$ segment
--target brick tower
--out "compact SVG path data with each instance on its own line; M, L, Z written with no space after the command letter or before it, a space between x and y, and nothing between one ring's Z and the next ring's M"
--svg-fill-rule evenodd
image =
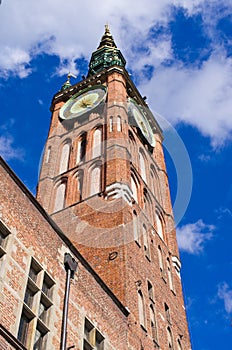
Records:
M38 187L37 198L50 215L121 302L129 310L127 336L129 349L147 350L154 349L191 349L184 305L180 275L180 263L167 176L162 146L162 131L125 68L126 61L116 45L107 25L104 34L96 51L92 53L87 78L72 86L69 78L60 91L54 96L51 107L52 115L50 129L45 148Z

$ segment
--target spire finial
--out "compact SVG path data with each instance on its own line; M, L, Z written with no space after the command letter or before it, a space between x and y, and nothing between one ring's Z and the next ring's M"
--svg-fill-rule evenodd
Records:
M105 34L110 34L110 28L108 23L106 23L105 26Z
M70 87L71 86L70 79L71 77L76 78L77 78L76 76L69 71L67 75L67 79L66 81L62 86L62 90L64 90Z
M117 47L115 43L111 33L110 30L108 22L105 26L105 30L104 34L101 39L100 46L99 44L98 49L104 47L116 48Z

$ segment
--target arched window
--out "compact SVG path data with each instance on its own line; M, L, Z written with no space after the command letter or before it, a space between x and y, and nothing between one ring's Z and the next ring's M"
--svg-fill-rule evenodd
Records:
M173 344L173 340L172 333L170 327L167 327L168 344L168 349L172 349L170 350L174 349Z
M134 239L138 244L139 242L139 234L138 219L137 214L134 210L133 213L133 233Z
M56 190L56 195L55 199L54 212L58 211L63 209L65 205L65 198L66 186L66 182L63 182L59 184Z
M135 201L138 203L138 191L137 184L133 175L131 177L131 185L132 195Z
M77 157L76 164L78 164L82 161L85 161L86 151L87 138L87 134L85 133L83 133L80 137L78 141L77 148Z
M68 167L70 151L70 144L71 143L67 142L63 145L61 153L60 164L59 173L63 173L63 172L67 171Z
M143 223L143 236L144 250L145 256L150 259L150 250L148 238L148 234L146 226Z
M169 285L171 290L174 291L172 276L171 267L169 258L167 258L167 270Z
M146 322L145 311L145 307L144 302L143 295L140 289L138 292L138 303L139 313L139 317L140 325L142 325L145 329Z
M152 283L151 285L150 281L148 281L148 294L151 301L155 300L154 299L153 290Z
M152 337L156 342L157 340L157 326L156 321L154 308L152 304L150 306L150 321L151 327Z
M163 229L162 220L161 222L160 216L156 213L155 217L156 223L156 227L158 235L160 236L162 240L164 240Z
M155 189L155 181L153 172L152 169L150 173L151 179L151 191L154 196L156 196Z
M170 315L170 311L169 306L165 303L164 302L165 310L166 319L170 324L171 320Z
M158 257L160 269L161 273L163 273L163 258L162 251L160 246L158 246Z
M118 114L117 119L117 131L120 132L122 131L121 118Z
M150 172L151 176L151 188L152 192L158 201L160 201L161 197L159 181L159 178L156 170L153 165Z
M100 127L96 129L93 134L93 140L92 153L92 157L94 158L100 156L102 152L101 153L102 141L102 130Z
M77 176L76 180L77 178L77 201L81 201L82 199L83 182L83 172L81 171L79 172L78 172Z
M146 177L146 173L145 160L143 153L140 150L139 153L139 158L140 166L141 176L145 183L147 181Z
M135 144L135 139L131 131L129 130L128 134L129 138L129 140L131 143Z
M46 159L45 163L48 163L50 159L51 147L50 145L47 150Z
M109 131L112 132L113 130L113 116L111 116L109 120Z
M148 217L151 217L152 213L151 206L151 200L146 188L145 187L143 192L144 196L144 208L145 212Z
M91 176L90 181L91 181L90 186L90 195L93 195L100 192L101 190L101 170L100 166L97 166L93 168L91 172Z

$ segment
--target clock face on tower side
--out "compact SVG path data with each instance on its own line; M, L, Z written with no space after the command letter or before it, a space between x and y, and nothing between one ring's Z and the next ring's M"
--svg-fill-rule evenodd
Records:
M143 135L147 140L152 147L155 147L155 143L156 143L154 135L151 127L142 109L134 100L130 98L129 101L129 110L133 116L137 125L140 129Z
M97 86L86 89L81 92L76 94L69 99L61 108L59 114L60 118L63 119L67 120L68 119L72 119L78 117L83 114L89 112L96 107L105 99L107 91L106 87L102 85Z

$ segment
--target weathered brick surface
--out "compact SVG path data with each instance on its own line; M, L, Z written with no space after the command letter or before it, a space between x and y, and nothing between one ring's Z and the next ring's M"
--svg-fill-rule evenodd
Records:
M55 281L51 319L49 324L50 332L46 349L57 350L60 346L61 325L66 273L63 265L64 253L68 252L75 256L51 225L18 186L1 165L0 170L1 183L0 187L1 209L1 221L6 224L10 231L6 248L6 254L1 258L0 265L0 321L15 337L17 335L31 257L33 256ZM84 319L86 315L106 338L109 349L126 349L127 318L104 289L104 287L84 265L79 262L77 271L71 285L68 328L68 345L76 345L75 349L82 349L83 345ZM12 349L3 344L1 349ZM117 338L120 331L120 339ZM5 343L1 339L0 344ZM109 325L116 325L110 328ZM77 255L75 260L79 260Z

